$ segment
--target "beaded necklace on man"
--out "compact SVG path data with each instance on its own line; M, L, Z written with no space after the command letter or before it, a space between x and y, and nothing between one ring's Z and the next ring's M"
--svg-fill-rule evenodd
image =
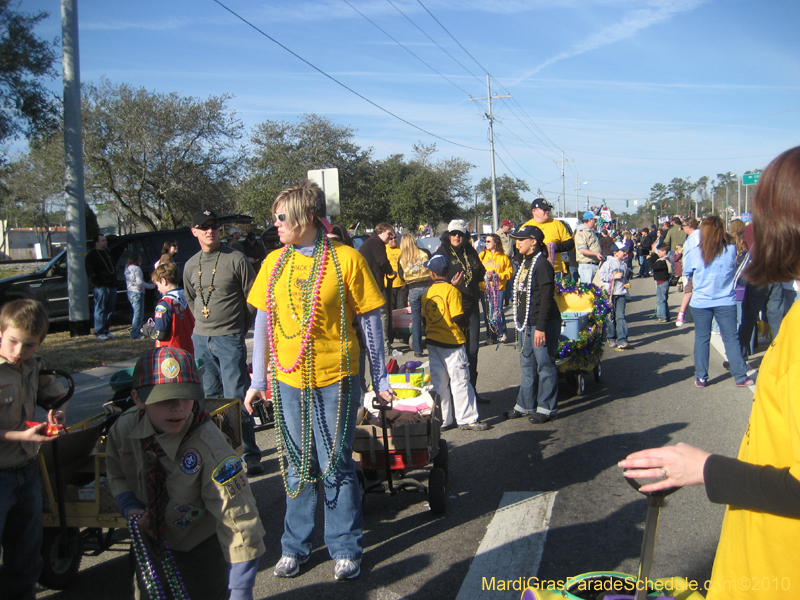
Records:
M101 258L101 261L106 269L110 274L114 274L115 271L113 263L111 259L106 250L96 250Z
M208 294L207 298L203 295L204 293L202 285L202 253L198 261L198 290L201 301L203 305L202 314L204 318L208 319L210 315L210 311L208 307L209 302L214 289L213 285L217 267L221 253L221 247L217 250L217 255L212 272L211 282L208 288Z
M293 245L285 246L270 274L266 290L267 328L267 340L269 351L268 370L272 385L276 421L278 457L285 489L290 498L296 498L308 482L313 484L328 478L333 474L342 452L345 435L339 424L349 422L351 403L347 400L344 418L342 422L343 379L350 373L350 360L345 295L341 269L337 254L328 238L320 229L317 235L309 277L302 283L299 308L291 300L291 291L295 249ZM328 467L318 478L311 475L313 437L312 414L314 367L315 358L311 334L316 320L321 290L328 256L333 264L337 279L340 310L340 331L339 392L334 439L328 459ZM291 373L299 369L301 373L301 439L299 445L292 440L285 420L278 379L278 372ZM297 331L288 332L289 323L283 324L280 319L276 289L283 273L287 266L286 287L292 319ZM300 336L300 352L293 364L286 368L280 363L276 342L279 335L285 341ZM292 490L287 479L287 460L299 477L298 487Z
M449 246L449 250L456 259L461 266L464 273L464 283L468 288L472 280L472 268L465 248L463 248L463 241L462 243L462 248L464 256L464 260L461 259L457 250L451 245Z
M530 267L526 270L524 265L527 258L523 260L523 264L519 268L514 281L513 292L513 306L515 325L518 332L523 332L527 329L530 312L531 297L533 277L535 266L537 261L541 255L541 252L536 252L532 259ZM519 293L526 290L526 302L525 319L521 326L518 320ZM518 352L522 352L523 345L518 342L517 345ZM527 279L527 289L524 288L526 284L525 279Z

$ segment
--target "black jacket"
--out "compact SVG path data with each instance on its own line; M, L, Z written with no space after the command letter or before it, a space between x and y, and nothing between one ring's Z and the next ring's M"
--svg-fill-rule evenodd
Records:
M448 261L450 266L447 278L449 282L458 273L464 271L463 263L469 266L471 273L471 278L468 284L466 274L461 284L457 288L462 294L462 302L464 314L470 315L479 304L480 298L479 284L485 280L485 269L476 251L466 239L458 250L452 247L449 240L449 236L446 231L441 240L441 245L434 255L443 255Z
M542 253L535 264L531 286L531 298L528 319L528 326L533 326L540 331L545 331L548 321L560 318L560 311L554 297L555 290L554 275L554 268ZM520 284L525 290L521 292L515 289L514 294L518 294L518 303L516 319L520 324L525 322L525 312L528 307L527 290L527 277L523 279L535 256L541 253L535 253L525 257L520 267ZM512 281L509 285L514 285Z
M359 252L363 255L367 262L378 286L382 293L385 291L385 275L392 275L394 271L388 259L386 252L386 245L379 237L373 234L359 247Z
M90 281L92 288L104 287L117 288L117 283L116 266L112 257L106 250L100 251L94 248L86 255L85 264L86 271Z

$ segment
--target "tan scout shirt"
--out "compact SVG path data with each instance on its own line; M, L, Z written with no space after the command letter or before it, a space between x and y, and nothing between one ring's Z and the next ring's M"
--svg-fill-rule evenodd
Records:
M167 493L169 498L165 511L166 540L170 547L179 551L187 551L216 533L227 561L234 563L245 562L258 557L266 551L263 539L265 532L259 517L255 500L240 461L219 429L211 422L206 423L181 444L183 438L191 423L189 419L180 434L160 434L155 437L167 455L159 459L167 475ZM138 409L132 409L120 416L109 432L107 443L107 473L110 487L114 496L131 490L141 502L146 505L147 460L140 441L156 433L150 421L146 416L139 420Z
M39 372L45 367L40 355L35 355L19 365L15 365L0 357L0 430L15 431L22 431L28 428L24 421L37 421L44 422L46 418L37 419L35 415L36 406L64 395L65 390L55 377L50 375L40 376ZM22 466L38 452L40 444L35 442L0 441L0 468L12 468Z

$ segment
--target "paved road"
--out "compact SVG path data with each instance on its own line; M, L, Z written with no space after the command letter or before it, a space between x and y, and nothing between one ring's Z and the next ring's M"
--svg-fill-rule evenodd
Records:
M529 577L557 580L595 569L636 573L645 513L645 501L623 481L616 463L632 450L684 441L714 452L735 455L747 422L753 390L736 388L717 351L712 350L709 387L701 390L692 385L693 326L660 325L648 318L654 307L654 288L651 280L634 280L634 301L627 306L633 349L623 352L607 351L602 364L602 381L597 385L590 376L585 397L577 397L566 384L561 384L558 421L535 427L523 419L506 421L501 414L513 406L520 377L518 359L513 344L481 348L478 391L492 402L480 412L493 428L483 433L456 430L445 433L450 449L449 505L445 517L433 517L422 494L368 495L365 504L365 551L360 579L352 582L333 582L331 562L319 535L311 560L296 579L275 579L270 572L280 553L284 496L272 430L258 431L257 438L264 451L267 474L252 481L267 532L267 552L261 562L255 598L301 599L323 594L329 599L449 599L520 598L513 581ZM724 507L709 504L702 489L685 489L670 497L662 514L653 570L655 576L679 575L704 582L709 576ZM63 593L43 592L38 597L73 599L127 598L129 593L126 547L122 544L97 558L85 558L75 588ZM89 413L111 395L106 387L78 395L69 408L72 421L83 403ZM95 378L78 384L86 389L103 382ZM499 581L507 581L511 591L500 590ZM680 296L673 292L671 304L676 305ZM485 589L494 576L494 589Z

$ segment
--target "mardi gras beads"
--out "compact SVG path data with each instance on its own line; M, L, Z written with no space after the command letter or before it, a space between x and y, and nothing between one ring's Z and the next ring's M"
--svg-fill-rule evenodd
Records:
M144 580L150 598L156 600L168 600L170 597L175 600L189 600L185 585L175 563L175 559L166 541L161 541L161 561L167 580L167 584L172 594L168 595L159 575L155 564L155 560L148 551L143 535L138 525L139 520L142 515L130 515L128 524L132 539L132 545L138 566Z

